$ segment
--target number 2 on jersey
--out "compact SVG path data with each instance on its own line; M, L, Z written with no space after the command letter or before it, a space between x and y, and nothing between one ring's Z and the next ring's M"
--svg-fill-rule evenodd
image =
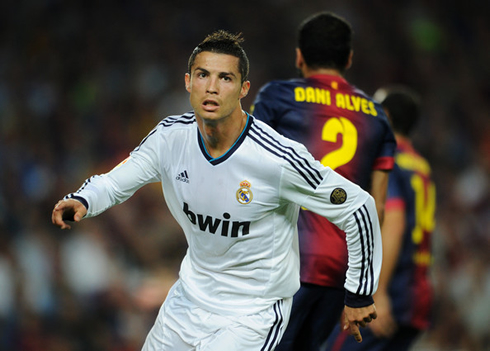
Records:
M353 159L357 149L358 135L357 130L353 123L343 117L330 118L323 126L322 135L322 140L333 142L337 142L338 134L341 134L342 138L342 144L339 148L328 153L321 160L322 164L331 168L334 169L343 165L346 164Z

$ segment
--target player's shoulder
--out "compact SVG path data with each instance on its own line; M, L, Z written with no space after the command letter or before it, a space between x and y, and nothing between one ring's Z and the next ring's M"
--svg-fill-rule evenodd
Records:
M395 163L401 170L411 172L415 172L429 176L430 176L431 172L431 167L429 162L419 151L415 149L411 143L404 140L398 140L397 151L395 155Z
M291 91L291 88L295 89L295 87L304 85L306 84L304 79L296 78L295 79L281 80L272 80L264 84L259 90L259 95L267 94L282 93L285 91Z
M377 107L382 108L381 104L377 101L370 95L368 94L363 90L354 85L350 85L352 93L369 101L373 103Z
M195 126L197 123L194 112L189 112L179 115L171 115L167 116L160 121L153 129L149 134L150 135L155 134L164 136L179 135L180 138L182 133L191 133L195 130Z
M376 114L372 114L373 117L378 117L378 119L382 120L387 123L388 123L388 119L386 114L385 111L380 103L371 96L368 94L363 90L353 85L351 85L352 91L354 94L362 98L367 100L371 104L372 104L374 108L377 113Z
M158 124L156 128L162 131L168 131L182 129L187 129L197 123L194 112L187 112L180 115L170 115L162 119Z
M181 115L171 115L164 118L151 130L136 148L135 151L150 148L158 148L161 140L165 140L170 143L179 142L191 135L192 132L196 130L195 123L197 123L193 112L189 112Z
M278 170L279 168L285 171L285 174L294 174L299 175L309 184L314 188L321 183L322 174L326 169L319 161L315 160L304 145L285 136L277 132L267 124L252 117L252 122L249 129L248 134L249 139L252 139L256 146L257 153L262 161L261 167Z
M252 121L250 128L249 134L253 137L256 142L260 143L264 143L264 145L276 145L282 148L292 148L298 150L306 150L306 147L302 144L287 137L281 134L274 129L266 123L258 119L251 115Z

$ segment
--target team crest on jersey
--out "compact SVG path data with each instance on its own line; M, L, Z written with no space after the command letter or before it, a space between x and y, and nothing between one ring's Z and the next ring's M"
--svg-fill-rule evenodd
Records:
M345 190L341 188L335 188L332 192L330 196L330 202L333 204L342 204L346 201L347 195Z
M244 204L248 204L252 201L253 197L253 194L251 190L251 184L249 181L245 180L241 182L240 183L240 187L237 191L236 193L236 197L239 203Z

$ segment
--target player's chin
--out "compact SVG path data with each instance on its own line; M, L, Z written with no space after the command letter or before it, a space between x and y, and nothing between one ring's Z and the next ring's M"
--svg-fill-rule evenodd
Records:
M199 116L205 121L211 122L213 121L217 121L221 119L221 115L219 112L219 110L213 111L206 110L202 110L199 112Z

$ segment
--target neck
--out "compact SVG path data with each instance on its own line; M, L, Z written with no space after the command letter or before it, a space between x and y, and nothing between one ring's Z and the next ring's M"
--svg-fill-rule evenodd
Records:
M203 139L207 151L211 157L216 158L220 157L228 151L236 141L242 132L246 124L247 118L247 114L240 109L240 115L234 118L229 118L219 121L209 121L199 118L197 118L199 130Z
M310 68L306 66L305 67L301 69L302 74L304 78L308 78L315 75L327 75L343 77L343 75L338 70L325 68L313 69Z

